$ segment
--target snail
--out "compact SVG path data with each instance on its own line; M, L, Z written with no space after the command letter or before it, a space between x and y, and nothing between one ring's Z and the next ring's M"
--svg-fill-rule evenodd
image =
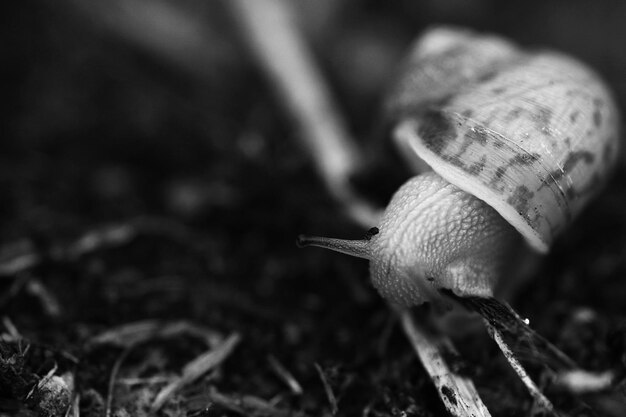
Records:
M400 80L392 90L387 107L393 118L392 135L399 151L417 174L400 187L391 199L377 228L372 228L362 241L300 236L297 242L302 246L318 246L369 260L372 283L385 299L400 306L417 305L439 299L443 289L461 297L495 297L506 267L525 247L542 254L547 253L554 241L599 191L616 163L619 145L618 112L611 94L595 72L582 63L561 53L549 51L527 51L500 37L453 28L442 27L429 30L415 43Z

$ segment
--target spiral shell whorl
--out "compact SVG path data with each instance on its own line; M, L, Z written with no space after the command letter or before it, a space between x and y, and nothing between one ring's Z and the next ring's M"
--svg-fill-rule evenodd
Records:
M435 47L419 46L428 52L414 54L428 57L423 63L410 65L411 73L399 84L418 83L411 87L413 91L426 90L422 82L439 78L438 72L449 73L455 53L461 74L468 74L451 81L453 92L442 83L434 84L439 96L430 96L427 100L402 98L393 101L399 106L404 106L395 132L396 140L443 177L460 188L488 203L516 228L534 248L542 252L547 251L553 240L582 209L604 182L616 159L618 144L618 113L611 95L597 76L583 64L561 54L551 52L529 53L523 52L495 37L481 36L459 36L455 46L454 37L449 34L444 50L437 56ZM476 69L466 69L476 44L480 44L484 50L482 58L475 61ZM445 61L445 68L437 69Z

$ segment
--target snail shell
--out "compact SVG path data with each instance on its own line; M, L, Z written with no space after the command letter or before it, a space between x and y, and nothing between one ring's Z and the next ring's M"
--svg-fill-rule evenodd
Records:
M605 181L618 156L618 113L613 98L599 77L585 65L567 56L551 51L526 52L499 37L450 28L437 28L429 31L415 45L399 83L395 87L387 109L396 119L394 137L403 155L407 156L418 171L433 170L447 181L487 203L515 228L533 248L546 253L554 239L576 217Z

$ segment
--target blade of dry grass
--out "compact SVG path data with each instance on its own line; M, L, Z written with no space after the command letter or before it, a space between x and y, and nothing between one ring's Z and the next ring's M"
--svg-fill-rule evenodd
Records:
M306 414L290 409L282 409L258 397L247 395L243 396L237 395L227 395L219 392L212 388L208 393L201 395L208 401L243 416L258 417L306 417Z
M313 156L313 160L332 195L340 202L350 216L362 223L368 224L368 228L374 225L371 221L378 218L379 210L355 194L349 182L350 175L356 171L361 160L359 152L333 99L306 43L293 19L286 2L277 0L238 0L225 2L233 11L234 17L238 20L247 44L268 79L285 110L291 116L300 138Z
M338 405L337 400L324 372L320 366L316 362L315 367L318 373L322 383L329 403L331 408L331 415L336 415L338 411Z
M110 417L112 408L114 391L116 380L120 369L123 362L128 355L132 349L132 346L129 346L119 355L114 364L109 378L107 397L106 403L105 414L106 417Z
M491 297L459 297L449 290L442 290L441 293L469 309L478 313L486 320L494 330L498 332L503 343L507 343L516 355L521 358L527 358L548 367L554 372L560 372L581 369L576 363L557 347L533 330L526 321L522 319L512 307L507 303Z
M449 413L454 416L488 417L490 413L480 398L472 381L467 377L456 374L449 368L444 359L442 347L445 345L448 350L455 351L449 339L440 338L439 340L420 326L414 319L410 311L402 310L399 313L403 329L410 341L427 372L430 376L438 390L439 395Z
M12 340L18 340L22 338L22 337L19 331L15 325L12 321L8 316L3 316L1 321L5 329L7 330L8 334Z
M153 412L158 411L167 400L175 393L182 388L221 364L225 359L229 357L241 339L238 333L233 333L217 347L207 351L185 365L183 368L181 376L164 387L157 395L151 407Z
M32 268L41 262L41 256L37 254L33 243L28 239L19 239L17 241L5 244L0 247L0 277L11 277L22 271Z
M527 389L534 401L536 406L546 415L551 416L558 416L553 405L541 391L527 373L525 369L508 345L503 339L501 333L486 320L484 321L490 335L496 343L510 365Z
M39 300L39 301L47 316L54 318L60 317L62 313L62 308L60 303L56 296L50 291L48 289L39 279L33 278L26 283L26 289L27 293Z
M441 290L443 295L480 314L489 334L496 343L507 361L522 382L533 399L536 407L545 415L552 416L559 416L551 402L542 392L531 378L520 361L520 352L525 353L528 358L560 372L575 370L579 369L578 365L563 352L533 330L517 313L511 306L506 303L490 297L461 297L448 290Z
M368 228L378 223L380 211L354 193L348 178L358 170L359 161L363 160L354 140L349 133L345 123L303 37L294 21L287 2L280 0L227 0L226 4L231 7L240 27L245 40L287 112L291 115L303 141L313 156L319 172L331 193L343 206L348 214L355 222ZM455 416L489 416L488 412L471 381L450 372L437 345L411 317L408 312L401 312L404 331L428 372L442 400L451 414ZM456 404L464 404L458 407L451 399L452 395L456 400Z
M176 337L182 334L187 334L196 337L205 341L208 346L217 346L223 339L222 335L210 329L184 321L179 321L166 323L156 320L145 320L126 324L113 328L91 338L87 343L90 346L96 346L106 344L127 348L152 339L159 338L163 339Z
M277 358L272 355L268 355L268 361L271 368L274 372L289 388L294 395L300 395L304 392L300 384L290 372L279 362Z

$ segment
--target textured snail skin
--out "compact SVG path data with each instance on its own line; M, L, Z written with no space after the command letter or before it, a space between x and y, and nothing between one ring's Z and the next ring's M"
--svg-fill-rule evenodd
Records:
M519 242L519 234L497 212L480 200L454 186L433 171L410 179L395 193L383 216L378 234L370 238L370 271L373 284L383 297L398 305L411 305L436 300L440 297L437 288L450 289L460 296L493 296L492 292L507 263Z

